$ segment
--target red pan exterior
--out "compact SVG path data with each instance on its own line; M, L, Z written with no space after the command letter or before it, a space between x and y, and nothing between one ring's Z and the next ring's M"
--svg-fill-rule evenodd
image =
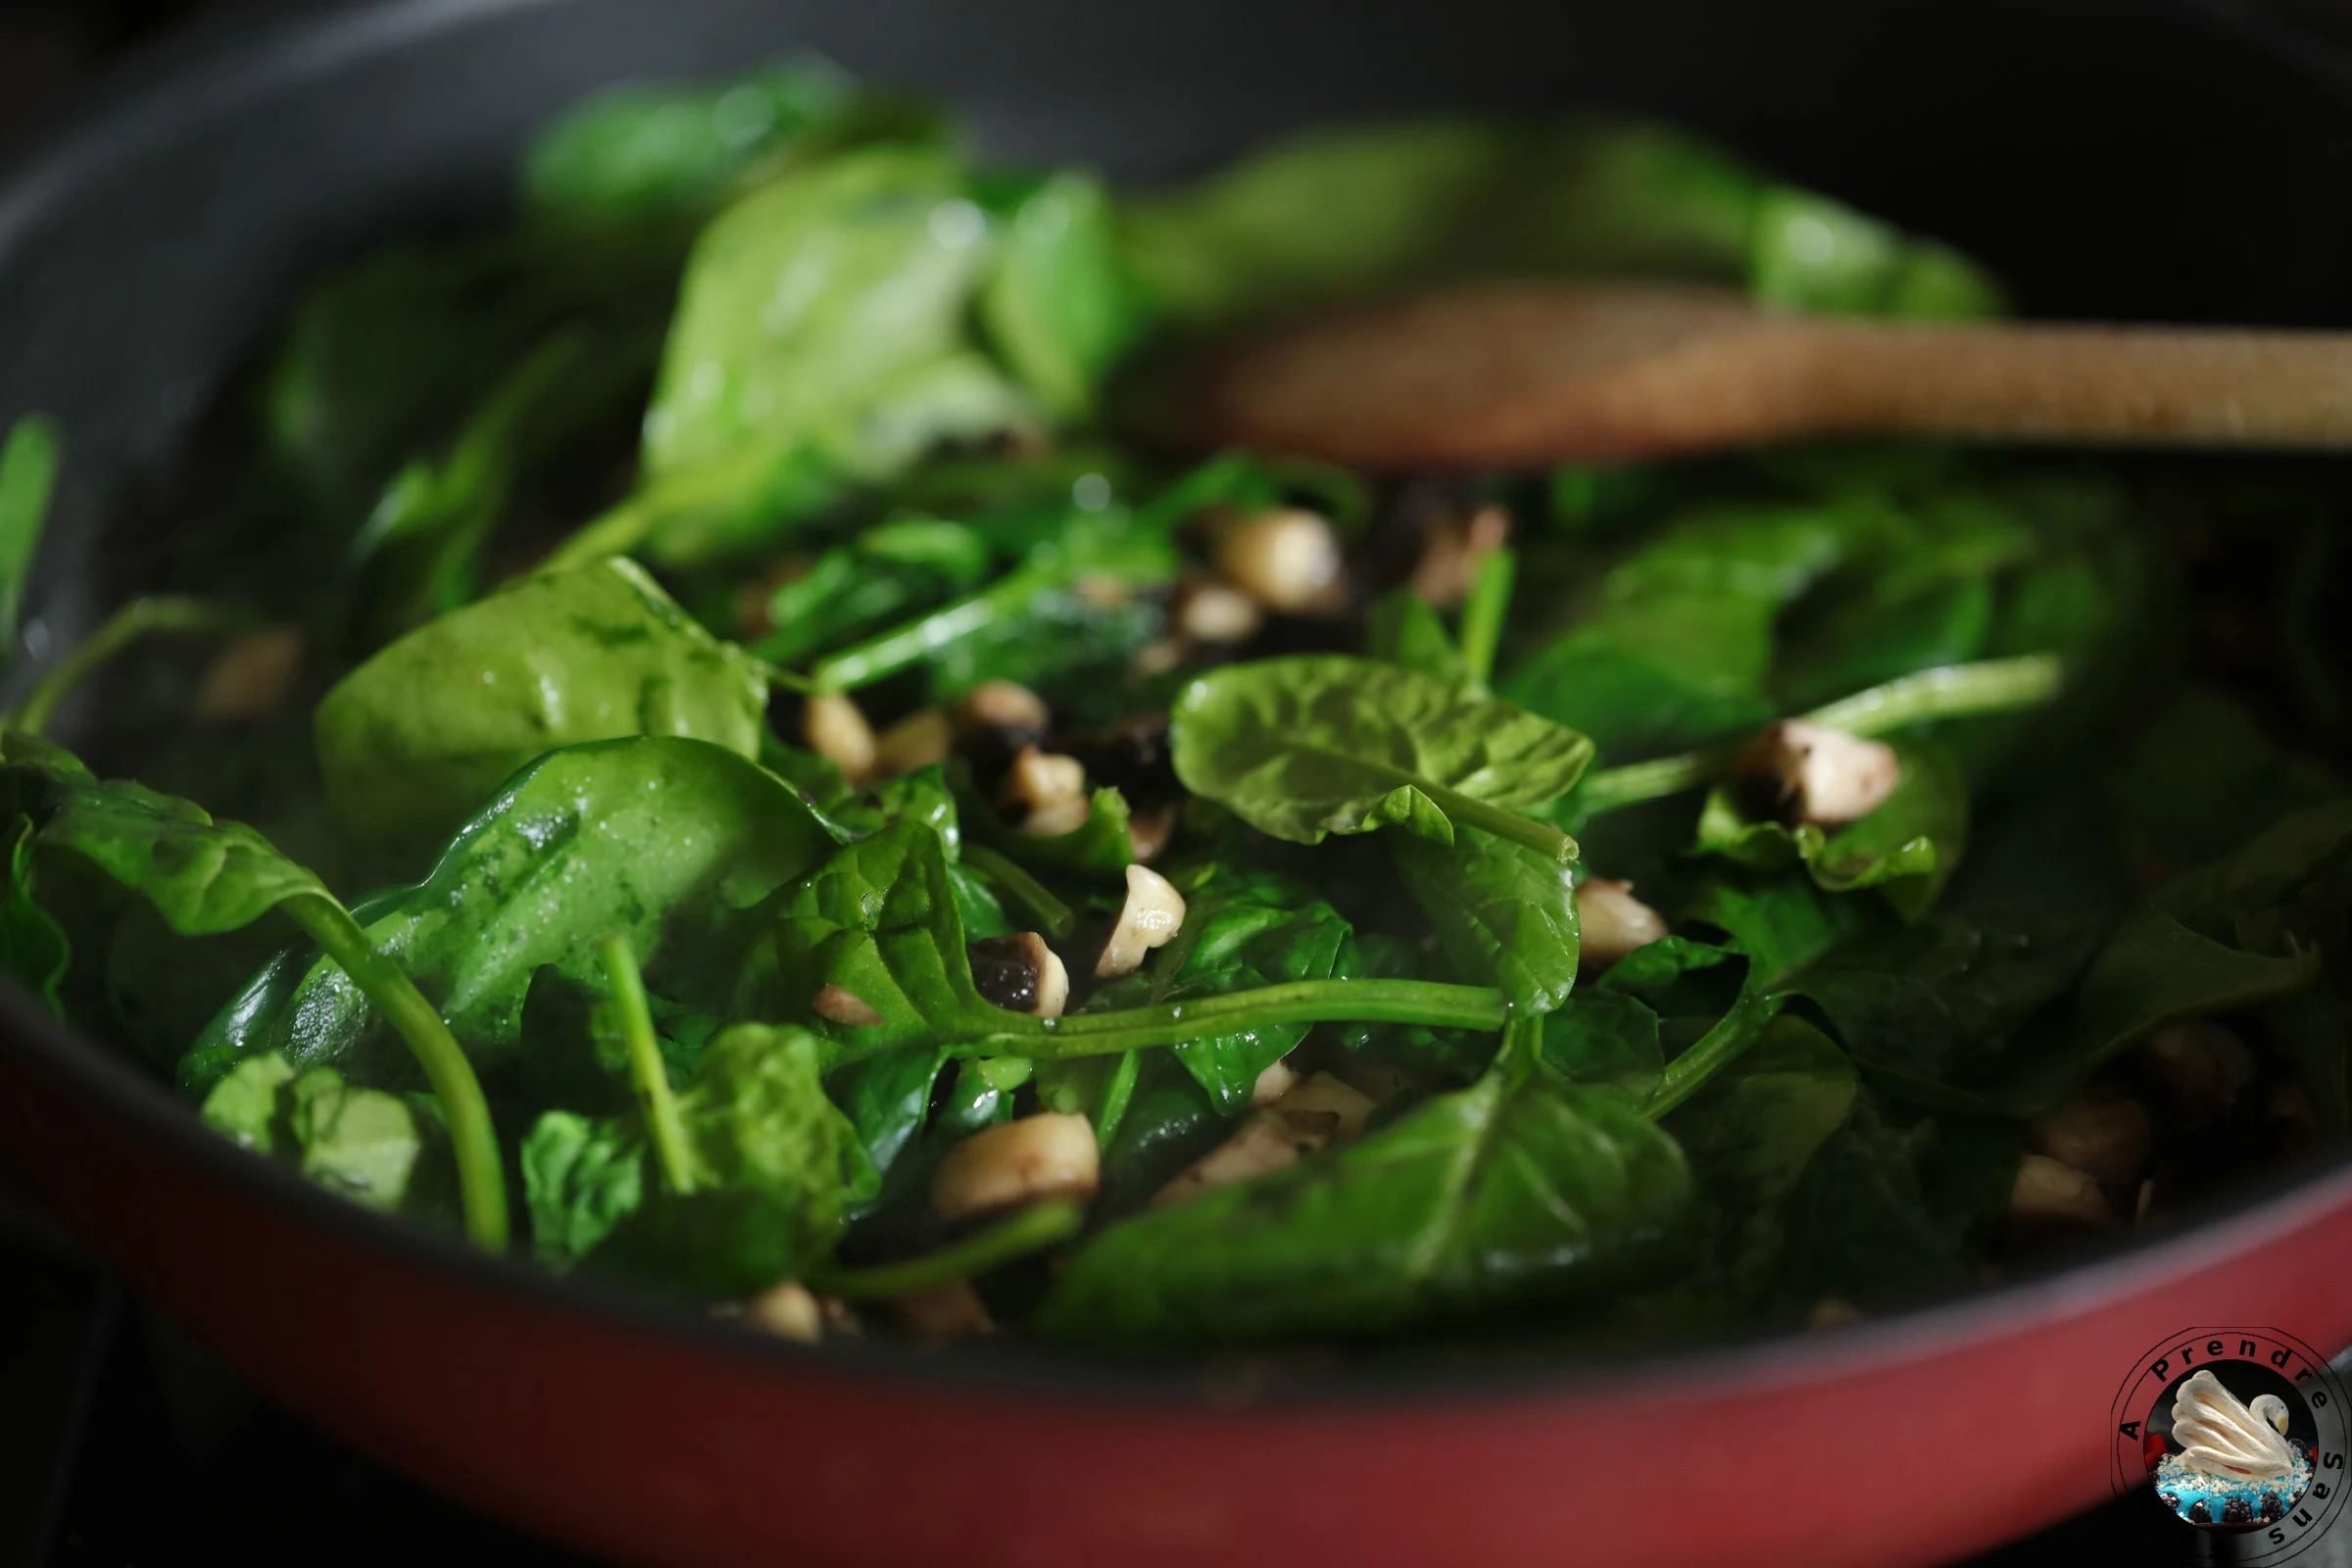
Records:
M257 1386L344 1439L485 1510L608 1557L652 1563L1261 1564L1927 1563L2018 1536L2105 1495L2114 1390L2152 1343L2195 1324L2268 1324L2324 1348L2352 1342L2352 1172L2340 1165L2227 1221L2051 1279L1879 1325L1611 1368L1236 1405L1186 1382L867 1348L803 1351L488 1261L340 1203L206 1134L172 1098L0 992L0 1152L102 1257ZM286 275L356 235L398 194L439 189L464 118L489 104L521 125L594 74L557 43L581 36L554 0L415 0L362 25L316 28L279 66L228 69L145 101L163 109L98 125L0 199L0 414L17 398L64 416L74 437L58 542L73 548L104 510L85 480L160 446L177 397L234 355ZM1052 97L957 5L915 26L895 7L814 6L854 63L887 58L894 39L948 37L1000 106ZM1348 41L1420 28L1437 56L1458 9L1365 4L1346 39L1277 25L1313 8L1265 4L1263 47L1235 56L1214 17L1194 42L1200 93L1267 65L1278 40L1312 67ZM2117 112L2134 161L2170 125L2206 147L2246 122L2270 172L2317 144L2319 88L2283 78L2257 101L2269 120ZM1654 56L1715 94L1756 75L1774 101L1856 103L1794 89L1773 70L1695 72L1691 50L1753 25L1793 63L1831 56L1788 34L1795 15L1732 3L1718 22L1602 58L1613 73ZM321 97L368 131L287 132L265 98L298 75L342 73ZM2040 225L2112 192L2133 220L2152 210L2079 148ZM469 18L473 32L403 87L359 69ZM1498 99L1513 61L1456 51L1450 100ZM714 35L760 6L662 0ZM94 281L130 247L158 260L136 290ZM1843 31L1822 4L1815 42L1877 37L1906 7ZM2093 257L2082 266L2108 291L2154 274ZM1924 139L1979 148L2013 116L2004 98L1991 124ZM1133 93L1097 107L1110 129L1153 107ZM2070 57L2048 47L2000 50L2002 69ZM1116 8L1026 4L1093 26ZM2065 74L2066 102L2129 77ZM1985 98L1972 74L1965 93L1922 111L1954 116ZM2002 4L1972 0L1937 14L1948 30ZM2095 10L2035 2L2009 10L2037 21ZM1101 31L1056 34L1070 51L1112 47ZM2086 219L2069 241L2086 251L2114 225ZM2268 189L2277 180L2210 183L2206 198ZM1596 15L1696 14L1699 0ZM1315 84L1303 69L1277 83L1302 103ZM2131 37L2143 48L2163 29L2134 10ZM230 166L209 186L180 153ZM554 81L522 78L551 61L583 79ZM104 218L61 218L86 190ZM678 70L632 54L609 69ZM113 330L122 341L84 355L88 334ZM1234 91L1234 117L1274 94ZM2198 59L2254 67L2217 44ZM1519 62L1574 57L1517 47ZM123 431L89 437L114 411Z
M1898 1564L1941 1561L2036 1528L2106 1494L2113 1393L2149 1345L2196 1324L2270 1324L2321 1347L2352 1342L2352 1172L2340 1168L2229 1226L1987 1298L1854 1331L1530 1385L1236 1408L1167 1391L955 1378L916 1351L891 1365L852 1364L618 1306L358 1214L232 1150L170 1126L176 1109L83 1062L0 1050L0 1138L57 1212L130 1281L261 1388L342 1438L479 1508L599 1554L644 1563L1230 1564L1557 1564L1565 1548L1600 1562Z

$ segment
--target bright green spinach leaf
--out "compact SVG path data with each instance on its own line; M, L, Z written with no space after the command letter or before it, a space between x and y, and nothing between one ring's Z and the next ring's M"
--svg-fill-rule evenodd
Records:
M1452 843L1456 823L1481 827L1565 860L1575 850L1564 834L1516 813L1558 798L1573 786L1593 753L1584 736L1468 687L1388 664L1321 654L1230 665L1196 680L1181 693L1171 715L1171 748L1177 774L1187 788L1225 807L1263 833L1301 844L1396 823L1442 844Z

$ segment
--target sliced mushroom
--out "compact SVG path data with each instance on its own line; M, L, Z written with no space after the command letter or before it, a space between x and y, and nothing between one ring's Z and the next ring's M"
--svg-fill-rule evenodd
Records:
M1253 1083L1250 1099L1250 1104L1261 1107L1274 1103L1300 1082L1299 1075L1284 1061L1278 1060L1262 1070Z
M994 1335L997 1326L977 1291L968 1279L958 1279L927 1290L895 1298L888 1303L891 1314L904 1330L922 1343L935 1345Z
M746 1322L771 1335L814 1345L822 1338L822 1314L818 1300L806 1287L796 1282L786 1281L760 1294L746 1304L743 1315Z
M2235 1032L2207 1020L2192 1020L2156 1029L2143 1047L2143 1057L2174 1097L2184 1122L2197 1127L2229 1118L2240 1094L2252 1081L2257 1069L2251 1050Z
M1090 1200L1100 1184L1100 1156L1093 1128L1086 1116L1049 1112L1031 1115L985 1129L950 1149L934 1172L930 1193L934 1210L947 1220L958 1220L1054 1197Z
M1668 924L1658 912L1633 896L1630 881L1590 878L1575 891L1580 932L1579 967L1595 970L1612 964L1634 951L1668 936Z
M2029 1153L2022 1158L2008 1207L2010 1220L2035 1226L2104 1229L2114 1226L2115 1215L2097 1181L2089 1174L2044 1154Z
M1272 1102L1271 1108L1284 1113L1330 1114L1336 1118L1335 1138L1346 1143L1361 1135L1377 1106L1376 1101L1330 1073L1318 1071L1303 1079Z
M1018 738L1016 745L1031 745L1044 737L1052 726L1049 707L1031 690L1009 680L989 680L970 690L956 706L954 725L958 735L969 736L991 732Z
M1390 1064L1348 1060L1335 1065L1333 1074L1369 1099L1377 1105L1419 1087L1419 1081L1414 1074Z
M1053 836L1069 830L1085 820L1090 806L1084 765L1074 758L1046 752L1034 745L1023 748L1014 759L1000 792L1000 804L1014 816L1022 830L1035 836Z
M1242 515L1225 515L1211 524L1211 559L1220 575L1267 608L1295 614L1333 610L1344 594L1344 555L1338 535L1327 518L1303 509L1282 508Z
M1196 575L1178 586L1171 605L1171 619L1177 633L1195 642L1219 645L1242 644L1255 635L1263 622L1259 604L1246 592L1213 578Z
M869 1027L883 1022L883 1016L865 999L838 984L828 983L818 988L811 998L810 1006L817 1015L830 1021L851 1027Z
M877 740L874 766L878 777L895 777L946 761L953 748L953 728L948 714L935 708L916 711L885 730Z
M1127 894L1119 914L1094 970L1097 978L1115 978L1139 968L1147 952L1164 946L1180 929L1186 913L1186 900L1166 878L1145 866L1132 864L1126 868Z
M864 784L873 778L877 761L878 742L870 725L852 698L836 693L819 693L807 698L803 725L804 738L811 749L831 762L854 784Z
M1339 1117L1332 1112L1286 1111L1269 1107L1253 1112L1231 1137L1163 1186L1151 1200L1155 1207L1180 1202L1204 1193L1290 1166L1331 1145L1339 1133Z
M208 667L193 701L194 717L206 723L246 723L266 719L280 709L301 668L305 644L300 628L279 625L241 635L224 644Z
M1806 823L1831 826L1852 821L1871 812L1892 793L1902 776L1898 758L1887 746L1806 720L1792 718L1770 726L1739 757L1732 769L1733 782L1751 810L1794 825Z
M1159 855L1173 835L1181 814L1178 808L1173 805L1132 812L1128 828L1131 853L1136 860L1148 863Z
M2114 1095L2088 1092L2039 1119L2033 1128L2033 1146L2037 1152L2092 1176L2110 1195L2130 1192L2149 1156L2152 1139L2150 1118L2138 1101Z
M1069 985L1066 967L1038 932L1022 932L973 941L966 945L974 979L981 996L1000 1007L1044 1017L1060 1017L1066 1004Z

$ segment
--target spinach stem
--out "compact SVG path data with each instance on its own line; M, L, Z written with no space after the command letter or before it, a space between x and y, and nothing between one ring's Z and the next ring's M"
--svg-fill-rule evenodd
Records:
M480 1250L500 1253L508 1245L508 1215L502 1155L485 1097L468 1058L436 1010L396 964L376 951L350 912L323 893L289 898L279 906L339 964L404 1040L423 1070L449 1126L457 1168L463 1215L468 1237Z
M162 633L216 633L243 629L255 622L247 611L206 600L179 596L143 596L127 602L38 679L9 720L12 727L32 735L41 733L61 702L103 663L148 635Z
M611 557L629 554L643 539L656 521L656 513L644 493L636 494L623 499L573 532L542 558L535 570L544 572L577 568Z
M650 1142L666 1188L681 1196L693 1192L692 1168L688 1158L688 1141L660 1050L642 975L626 937L615 933L597 944L607 974L611 997L622 1032L630 1075L641 1102Z
M1051 1199L1033 1204L972 1234L913 1258L870 1267L824 1269L811 1274L807 1282L812 1290L853 1301L884 1299L914 1294L985 1272L1016 1258L1070 1240L1084 1226L1084 1209L1069 1199Z
M2036 707L2053 699L2063 687L2064 666L2054 655L2025 656L1921 670L1856 693L1800 715L1806 719L1860 736L1878 736L1931 721L1994 714ZM1597 771L1586 779L1571 802L1588 816L1709 785L1726 771L1744 747L1743 741Z
M1490 682L1515 580L1516 561L1514 552L1499 548L1489 551L1480 561L1460 616L1457 639L1465 669L1470 678L1483 686Z
M1456 823L1467 823L1528 847L1563 864L1575 860L1580 853L1575 839L1555 826L1487 803L1446 787L1423 780L1415 784Z
M1654 1121L1678 1106L1749 1047L1781 1009L1783 999L1777 996L1758 997L1742 996L1700 1039L1667 1064L1659 1084L1644 1109Z
M962 859L1027 912L1044 934L1057 941L1066 938L1075 926L1075 912L1026 870L1005 855L988 846L966 841L962 848Z
M1282 1023L1388 1022L1493 1032L1504 1024L1509 1011L1499 992L1490 988L1408 980L1354 979L1289 982L1177 1003L1051 1018L1007 1017L1026 1027L1001 1029L952 1046L956 1054L999 1054L1050 1059L1108 1054Z
M849 693L896 674L1023 607L1033 597L1060 585L1069 573L1066 565L1058 560L1037 562L1014 569L987 587L827 657L810 666L807 678L814 690Z

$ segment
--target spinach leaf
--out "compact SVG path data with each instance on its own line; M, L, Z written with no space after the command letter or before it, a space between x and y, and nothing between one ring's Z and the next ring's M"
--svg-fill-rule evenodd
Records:
M1115 1225L1079 1252L1050 1293L1033 1325L1046 1338L1149 1348L1251 1343L1315 1335L1351 1336L1582 1298L1642 1281L1661 1261L1690 1199L1690 1175L1676 1145L1619 1095L1565 1083L1543 1064L1535 1031L1521 1027L1478 1084L1434 1099L1362 1142Z
M1407 586L1386 592L1373 602L1367 613L1367 657L1446 680L1461 680L1468 670L1452 637L1434 609Z
M263 1155L281 1155L296 1164L306 1178L363 1205L390 1213L411 1206L412 1194L420 1186L418 1164L427 1145L417 1110L401 1096L351 1085L330 1068L313 1068L299 1073L279 1054L272 1053L247 1058L207 1095L200 1111L205 1123L239 1145Z
M1783 1251L1773 1279L1783 1302L1800 1308L1831 1295L1870 1309L1899 1306L1967 1290L1978 1282L1967 1242L1986 1218L1985 1195L2004 1200L2015 1175L2020 1144L2014 1124L1973 1124L1957 1116L1899 1125L1862 1089L1846 1123L1822 1144L1778 1214Z
M598 1266L671 1285L704 1297L739 1297L805 1273L821 1261L841 1233L849 1193L873 1187L854 1130L824 1095L819 1075L822 1048L816 1038L799 1029L738 1023L712 1041L696 1083L676 1100L690 1153L691 1192L658 1191L641 1176L639 1205L619 1219L592 1258Z
M1277 873L1211 864L1176 879L1186 901L1186 917L1178 934L1148 968L1098 992L1081 1011L1168 1003L1295 981L1348 978L1347 959L1351 928L1333 906L1299 883ZM1172 1052L1223 1113L1247 1107L1257 1076L1299 1045L1312 1025L1294 1022L1261 1024L1179 1043Z
M633 735L681 736L710 742L746 758L756 755L764 722L767 678L756 661L702 630L642 570L622 559L524 579L484 601L451 612L385 648L336 685L320 703L314 720L326 795L338 818L359 834L400 841L444 834L524 764L563 746Z
M1579 957L1577 909L1569 868L1532 850L1475 828L1459 831L1450 847L1399 835L1393 846L1403 886L1421 908L1460 979L1496 984L1513 1005L1546 1013L1565 1003L1576 982Z
M1437 120L1318 130L1284 141L1195 187L1129 202L1122 216L1122 239L1131 263L1154 301L1188 320L1212 321L1419 282L1477 275L1661 275L1746 285L1777 305L1876 314L1975 315L1998 309L1999 295L1984 275L1948 250L1906 238L1825 199L1776 185L1701 141L1662 126L1601 121L1542 124Z
M759 617L768 626L750 645L759 657L781 665L793 665L909 611L975 588L989 572L991 550L986 538L968 525L921 515L897 516L861 531L854 540L815 556L804 572L769 591Z
M1948 757L1930 743L1903 737L1890 743L1901 761L1901 779L1886 801L1864 817L1832 830L1808 823L1789 829L1777 822L1746 818L1727 785L1711 790L1700 816L1697 848L1760 869L1774 870L1801 860L1818 886L1833 894L1877 887L1900 912L1915 917L1926 910L1957 865L1966 841L1969 804L1966 782Z
M1611 758L1632 758L1688 747L1757 727L1778 712L1766 690L1773 656L1775 623L1784 609L1842 564L1857 544L1889 526L1890 508L1875 496L1859 495L1809 505L1714 503L1690 509L1606 570L1571 606L1571 624L1503 674L1496 688L1503 697L1588 735Z
M2102 916L2076 909L2014 904L1946 909L1900 929L1866 935L1832 950L1788 982L1788 989L1818 1005L1880 1092L1925 1105L1982 1105L1978 1094L2000 1067L2028 1022L2073 992L2098 951L2108 925Z
M971 975L964 936L940 835L921 821L903 820L841 849L778 895L771 909L772 935L745 980L746 1011L807 1023L835 1042L834 1060L894 1049L976 1038L1018 1024L1023 1019L982 1000Z
M631 1126L619 1120L594 1120L564 1109L543 1111L520 1146L520 1167L535 1254L542 1264L562 1272L597 1249L620 1221L640 1207L647 1186L641 1135Z
M848 143L893 133L923 140L936 133L930 114L909 103L877 97L822 59L807 56L764 63L732 78L697 85L629 85L595 94L554 118L538 130L525 154L522 175L523 202L530 213L567 224L589 226L673 221L702 217L748 183Z
M1658 1014L1646 1004L1629 995L1602 989L1589 989L1565 1000L1558 1009L1544 1015L1542 1048L1544 1063L1567 1082L1617 1091L1637 1102L1644 1102L1657 1090L1664 1068Z
M1822 1146L1847 1123L1858 1089L1854 1067L1827 1037L1803 1021L1785 1015L1774 1020L1760 1040L1670 1116L1664 1124L1683 1149L1712 1210L1715 1262L1738 1302L1753 1302L1769 1296L1788 1242L1784 1205Z
M2100 790L2103 823L2131 866L2160 875L2218 858L2280 817L2345 795L2345 782L2318 760L2280 746L2245 707L2216 688L2191 685L2150 717L2103 772Z
M848 1117L870 1167L880 1176L887 1176L902 1152L921 1130L930 1112L933 1089L949 1059L944 1047L922 1045L875 1054L834 1071L826 1078L829 1096Z
M60 988L71 962L72 945L62 924L39 903L35 895L35 829L30 817L20 815L9 841L9 871L5 888L0 888L0 967L62 1018L65 1014Z
M1045 1110L1087 1116L1095 1128L1098 1146L1106 1149L1125 1122L1126 1114L1135 1098L1147 1053L1131 1052L1115 1055L1039 1061L1035 1073L1039 1102Z
M1047 413L1058 419L1081 419L1092 414L1098 383L1144 324L1115 243L1110 203L1100 182L1087 174L1067 172L1022 182L998 203L1004 211L1003 238L995 265L977 300L981 327L1009 368Z
M367 940L433 997L455 1035L486 1069L510 1064L522 1038L524 1004L535 973L546 965L579 985L602 989L596 942L618 932L647 957L650 981L665 998L715 1012L725 1008L743 954L759 933L753 906L828 853L835 841L795 792L755 764L710 743L680 738L639 737L566 748L531 765L460 832L426 880L386 900L368 924ZM335 1065L360 1083L400 1083L403 1063L390 1052L376 1007L329 962L320 959L289 987L234 1004L196 1041L181 1076L201 1088L241 1055L276 1048L299 1066Z
M833 500L848 483L890 480L942 438L982 435L1029 417L1027 399L966 341L964 313L992 256L990 225L952 158L932 150L877 146L793 172L726 210L703 231L688 269L646 425L643 549L661 564L683 564L755 542Z
M2059 1045L2023 1066L2011 1092L2020 1109L2038 1109L2062 1100L2092 1067L2167 1023L2285 999L2312 987L2352 924L2352 802L2336 802L2282 818L2218 862L2168 882L2123 921L2082 981L2073 1026ZM2306 1060L2325 1088L2334 1071L2324 1058ZM2292 1031L2299 1049L2315 1044L2310 1032Z
M1171 714L1171 748L1177 775L1189 790L1223 805L1262 833L1302 844L1399 822L1416 835L1451 844L1457 823L1480 827L1564 860L1575 853L1566 835L1515 812L1552 801L1572 787L1593 753L1585 737L1469 687L1384 663L1318 654L1230 665L1197 679L1182 692Z
M14 421L0 447L0 657L13 658L17 650L19 619L26 581L46 517L59 465L59 439L54 425L44 417L29 415Z

